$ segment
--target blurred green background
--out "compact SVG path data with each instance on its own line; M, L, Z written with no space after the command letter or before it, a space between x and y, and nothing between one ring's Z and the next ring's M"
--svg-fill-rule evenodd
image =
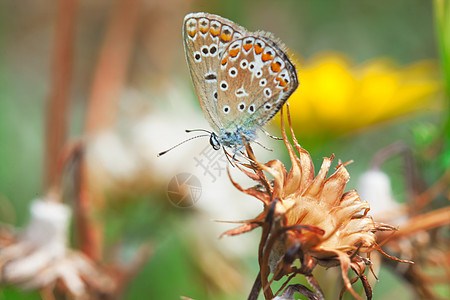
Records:
M301 114L303 119L296 126L297 137L304 148L309 149L317 170L323 157L333 154L343 161L354 160L348 169L352 177L347 189L355 188L360 174L366 170L375 153L394 142L402 141L412 149L423 178L429 186L438 179L446 168L441 159L445 153L429 150L443 135L443 127L448 117L444 102L443 81L439 72L439 55L433 17L433 2L420 0L376 1L303 1L294 0L272 1L261 0L249 1L231 0L217 1L150 0L144 2L126 76L126 88L139 94L140 105L147 105L149 117L162 111L168 122L183 115L175 103L182 101L201 117L199 107L184 58L181 30L183 18L187 13L202 11L221 15L252 31L261 30L270 31L284 42L299 66L300 86L292 104L292 115ZM166 183L154 179L162 170L149 163L149 176L141 180L139 192L127 191L109 192L107 204L99 217L105 223L105 249L121 244L123 258L128 260L141 242L149 240L155 253L125 292L123 299L179 299L184 296L200 299L242 299L246 297L257 274L257 232L240 237L228 238L246 246L247 250L228 255L221 247L221 241L202 233L204 227L195 225L197 218L214 219L231 219L198 208L180 209L171 206L166 199ZM43 183L46 129L46 107L49 95L55 24L56 2L26 1L0 1L0 213L0 221L23 228L29 219L28 204L45 193ZM327 110L314 96L314 89L303 99L301 90L309 88L302 79L302 70L313 70L323 62L321 55L343 58L346 63L344 71L358 80L369 62L385 59L390 62L383 72L398 79L398 86L424 83L433 87L425 92L411 95L395 110L383 109L375 119L371 113L378 102L363 103L366 114L352 113L353 102L345 102L348 106L332 126L308 119L313 113L310 109ZM78 6L69 112L66 121L69 125L70 137L75 138L83 134L83 125L99 51L114 1L79 1ZM384 267L374 288L374 299L411 299L411 287ZM406 202L406 188L402 157L396 156L386 162L382 168L391 178L395 200ZM14 287L0 288L0 299L41 299L38 292L23 292ZM130 109L121 105L115 133L126 139L132 117L123 117ZM234 271L211 264L200 258L209 255L223 261ZM150 140L155 149L165 150L171 144L158 140ZM351 99L359 104L362 86L356 84ZM281 150L270 156L289 163L285 151ZM270 125L272 134L279 135L278 120ZM427 66L411 72L410 65L423 62ZM182 148L170 154L172 158L186 154ZM444 198L438 198L436 207L449 204ZM174 140L182 140L185 136L181 129ZM213 207L215 199L201 199ZM243 195L242 201L251 202L256 200ZM185 129L192 128L198 124L185 123ZM192 141L205 147L205 140ZM155 130L166 130L167 123ZM332 130L344 123L343 130ZM166 159L163 164L171 164L173 159ZM386 102L395 105L395 92L394 98ZM215 183L201 182L213 188ZM106 250L105 261L112 255ZM320 111L313 114L324 118ZM218 181L228 181L225 175ZM255 215L260 211L254 210L249 216ZM413 75L415 82L407 82ZM211 221L206 227L217 225ZM364 121L373 117L373 123ZM222 269L223 276L215 274Z

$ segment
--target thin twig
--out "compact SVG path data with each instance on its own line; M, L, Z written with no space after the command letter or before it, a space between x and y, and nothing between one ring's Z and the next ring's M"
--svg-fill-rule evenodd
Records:
M85 134L90 135L112 127L114 125L119 101L125 82L135 35L142 4L142 0L117 0L115 4L100 52L98 64L95 73L91 93L88 104L85 128ZM101 210L105 202L102 193L94 193L88 183L85 161L81 160L79 200L77 213L80 248L92 259L99 260L102 254L103 242L103 228L101 222L93 219L94 212Z
M52 68L49 99L47 105L46 128L45 174L44 181L44 189L57 185L61 175L59 171L57 159L59 156L67 137L67 113L70 94L70 87L72 75L73 63L73 53L75 37L76 13L78 5L78 0L63 0L57 2L57 10L55 26L54 44L52 62Z

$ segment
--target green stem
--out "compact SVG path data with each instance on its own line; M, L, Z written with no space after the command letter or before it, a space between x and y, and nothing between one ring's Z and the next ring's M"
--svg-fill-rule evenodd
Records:
M446 106L447 112L444 116L446 117L444 128L444 163L446 166L450 166L450 98L450 0L434 0L434 13L438 47L440 53L441 63L441 69L443 76L445 88L445 95L447 107Z

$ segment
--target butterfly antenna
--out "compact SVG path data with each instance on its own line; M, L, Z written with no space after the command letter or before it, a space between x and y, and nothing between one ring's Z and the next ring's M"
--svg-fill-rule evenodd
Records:
M188 130L189 129L185 130L186 133L197 132L205 132L209 134L213 133L212 132L204 129L196 129Z
M161 152L157 154L157 157L159 157L165 154L175 148L189 141L197 138L209 136L210 135L205 134L201 135L195 136L183 141L176 145L172 147L167 150Z

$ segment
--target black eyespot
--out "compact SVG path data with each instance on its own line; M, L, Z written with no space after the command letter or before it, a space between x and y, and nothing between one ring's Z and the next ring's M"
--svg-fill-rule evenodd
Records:
M252 70L256 67L255 66L252 62L249 66L249 69Z
M227 113L229 112L230 108L228 106L224 106L223 109L224 113L228 114Z
M208 54L208 48L206 47L202 49L202 51L205 55Z
M236 73L236 71L237 70L234 69L230 70L230 73L233 75L237 74Z
M211 54L214 54L217 50L216 46L212 46L209 51L210 51Z
M225 29L223 33L226 35L230 35L232 33L228 30L230 29Z
M239 106L239 109L242 110L245 108L245 104L241 103Z
M199 53L196 53L194 56L195 60L198 60L196 61L200 60L201 57Z
M217 91L215 91L213 95L213 96L217 101L218 96Z
M266 103L264 107L266 110L270 110L272 106L270 106L272 105L268 103L267 104Z
M255 107L253 104L249 106L249 110L252 114L255 110Z
M221 89L225 91L226 90L228 89L228 85L226 81L221 81L220 85Z
M216 80L216 78L217 78L215 74L211 73L210 74L206 74L205 76L205 80Z

